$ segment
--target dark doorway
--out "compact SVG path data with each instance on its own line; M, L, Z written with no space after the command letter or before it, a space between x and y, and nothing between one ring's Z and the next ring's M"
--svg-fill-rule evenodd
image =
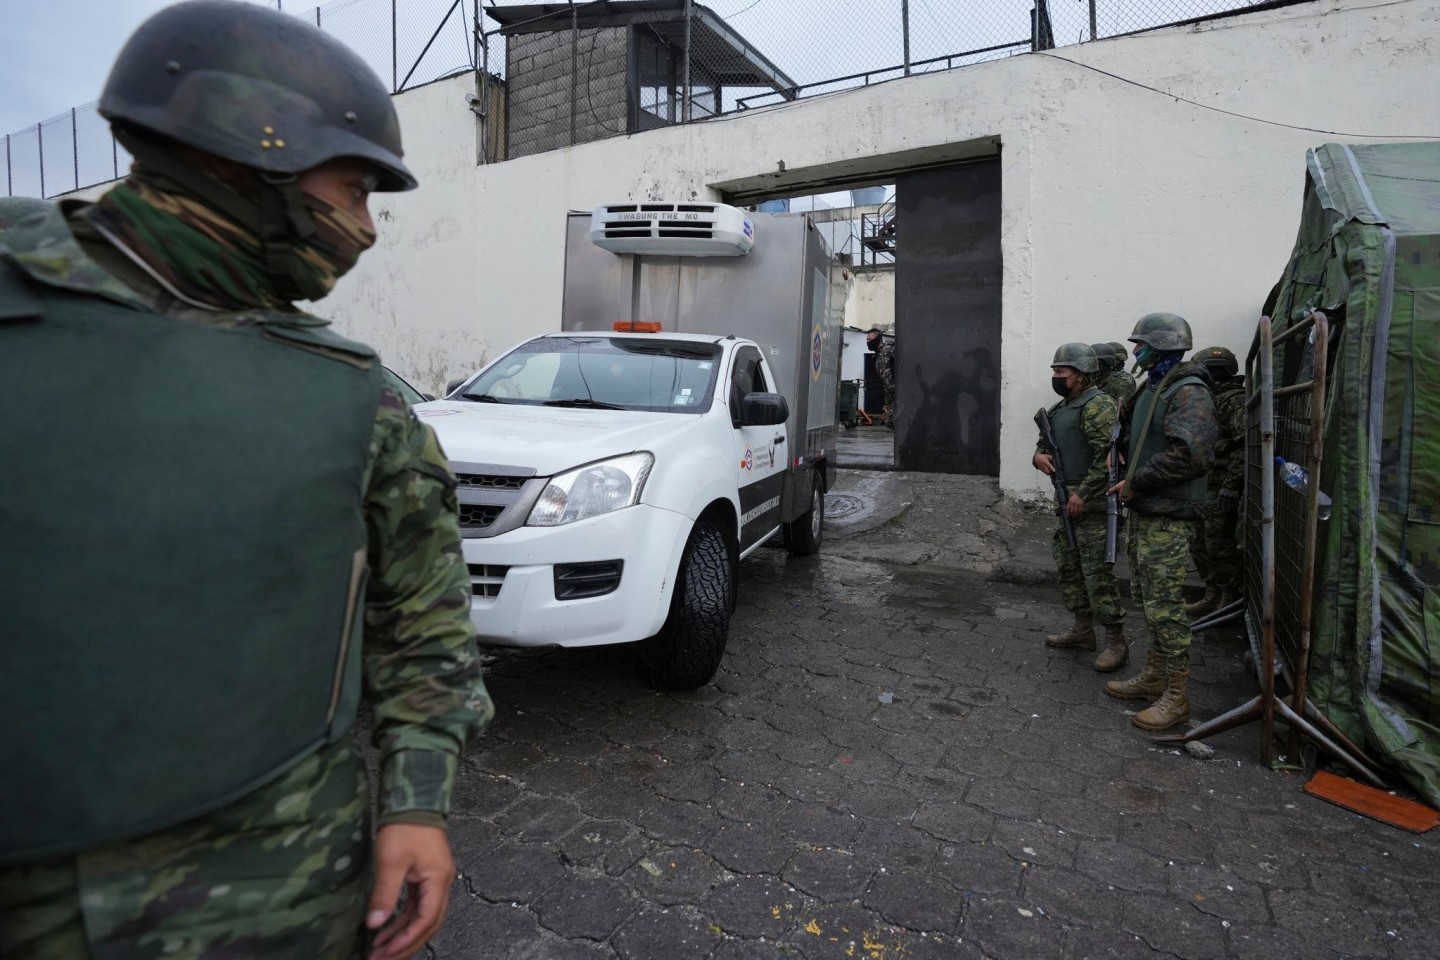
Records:
M896 465L903 470L999 476L1001 297L1002 264L1000 242L1001 185L999 159L994 158L898 175L896 183L898 236L896 264Z

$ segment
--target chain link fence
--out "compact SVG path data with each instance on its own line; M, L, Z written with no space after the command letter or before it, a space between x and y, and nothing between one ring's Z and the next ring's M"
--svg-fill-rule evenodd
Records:
M474 24L479 0L337 0L313 8L288 0L271 0L272 6L318 26L358 52L394 93L460 72L475 70ZM6 195L51 197L116 179L127 172L132 158L110 135L108 122L98 114L97 100L5 136L0 161L0 179Z
M617 135L708 118L916 74L1302 0L1257 3L1232 0L708 0L612 0L541 4L483 0L337 0L313 8L275 0L277 8L313 23L355 49L396 92L464 71L479 71L481 95L474 109L483 121L483 159L496 161ZM91 103L5 136L1 173L6 194L49 197L115 179L131 162Z

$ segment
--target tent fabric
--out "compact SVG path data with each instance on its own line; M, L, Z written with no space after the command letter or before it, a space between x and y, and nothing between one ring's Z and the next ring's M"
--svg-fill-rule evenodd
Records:
M1337 727L1388 764L1431 805L1440 807L1440 428L1440 143L1358 145L1328 144L1309 151L1300 231L1273 310L1276 335L1319 308L1331 318L1321 487L1333 500L1332 516L1319 527L1307 696ZM1298 339L1276 358L1277 387L1309 378L1314 347Z

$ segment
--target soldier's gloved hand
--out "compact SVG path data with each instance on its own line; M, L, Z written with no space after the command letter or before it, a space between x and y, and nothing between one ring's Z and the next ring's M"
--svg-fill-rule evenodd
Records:
M419 950L441 927L455 870L446 832L439 827L404 823L391 823L380 828L374 844L375 877L366 918L366 926L376 934L367 960L405 960ZM406 900L401 909L396 909L403 888Z
M1239 503L1239 491L1223 489L1218 492L1217 505L1223 516L1233 517L1238 513Z

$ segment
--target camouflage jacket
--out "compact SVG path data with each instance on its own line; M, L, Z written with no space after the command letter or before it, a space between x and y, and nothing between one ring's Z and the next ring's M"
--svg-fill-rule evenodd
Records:
M1129 401L1136 391L1136 380L1122 369L1112 372L1102 380L1097 382L1096 386L1113 399L1118 407L1122 408Z
M1215 455L1208 482L1209 492L1213 495L1222 490L1234 491L1237 495L1243 490L1246 425L1246 393L1243 376L1237 375L1215 385L1212 392L1217 412L1219 432L1215 448Z
M1166 446L1163 452L1135 466L1129 486L1132 496L1129 505L1141 513L1197 519L1203 511L1197 505L1160 493L1163 489L1205 475L1211 468L1218 431L1216 411L1209 387L1203 384L1189 384L1180 388L1173 396L1163 424ZM1142 424L1132 423L1134 403L1127 403L1122 413L1122 449L1128 449L1130 430L1141 430ZM1197 376L1208 385L1208 377L1198 365L1187 361L1180 364L1172 371L1172 381L1188 376ZM1140 390L1155 390L1157 385L1147 382Z
M1106 503L1105 492L1110 486L1106 461L1118 412L1116 405L1102 389L1102 393L1080 408L1079 425L1092 456L1090 468L1080 483L1070 488L1070 493L1085 500L1085 513L1104 513ZM1038 432L1035 454L1048 454L1052 452L1042 433ZM1048 409L1052 419L1057 409L1067 400ZM1064 440L1057 436L1057 441L1064 447Z
M401 396L388 386L383 386L370 441L364 495L370 576L366 593L363 680L380 754L379 823L408 822L442 826L448 811L458 757L466 741L487 726L494 709L483 681L469 614L470 582L461 552L454 478L432 429L420 423ZM0 232L0 253L44 286L104 298L142 310L159 312L199 323L236 326L251 322L249 312L212 312L184 305L101 240L79 213L88 205L70 200L41 209L0 199L0 231L24 218L31 227L37 215L49 218L42 231L27 230L33 240L27 249L11 249ZM292 803L297 783L284 774L239 802L252 804L265 792ZM317 795L325 788L324 782L305 785Z

